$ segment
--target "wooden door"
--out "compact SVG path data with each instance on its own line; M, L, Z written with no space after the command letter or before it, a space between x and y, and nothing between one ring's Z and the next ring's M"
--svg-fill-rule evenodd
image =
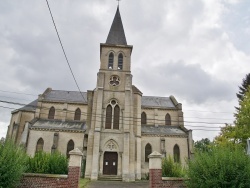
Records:
M118 156L117 152L106 152L104 153L103 168L103 174L106 175L117 175L118 158Z

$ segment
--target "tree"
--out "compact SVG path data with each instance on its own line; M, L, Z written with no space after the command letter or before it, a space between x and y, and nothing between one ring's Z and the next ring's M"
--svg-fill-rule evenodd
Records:
M243 78L241 86L239 86L239 93L236 94L236 95L238 99L239 103L242 102L246 92L248 90L248 86L250 86L250 73L249 73L247 74L246 74L245 78ZM237 112L239 109L239 107L236 107ZM237 117L237 114L236 115Z
M239 142L237 141L236 136L236 127L234 125L226 124L224 128L223 126L221 129L221 131L218 136L215 137L214 142L217 145L226 146L233 145Z
M4 141L6 142L1 142L0 147L0 187L6 187L11 188L16 186L21 178L22 174L25 170L26 169L27 157L24 150L20 147L15 145L14 142L13 142L9 140Z
M241 102L240 103L238 114L237 113L235 124L236 129L235 132L235 138L239 141L237 142L242 143L245 148L247 139L250 137L250 86L249 86L247 91L246 91L244 96Z
M238 144L236 145L241 145L246 148L246 141L250 136L250 93L249 89L250 85L250 73L246 75L247 76L243 79L241 87L240 85L239 88L239 93L236 94L239 102L239 107L236 107L236 111L237 111L235 115L236 119L234 123L235 123L235 126L226 124L226 126L221 128L221 132L220 132L219 136L215 137L215 144L224 145L224 146L229 145L233 145Z
M188 161L187 175L190 179L186 182L188 187L197 188L233 188L237 187L246 188L250 187L250 159L241 147L233 147L212 146L210 152L196 152L193 160Z
M202 139L198 141L197 140L194 144L194 147L196 151L205 152L209 151L210 148L212 144L212 142L207 138L203 139Z

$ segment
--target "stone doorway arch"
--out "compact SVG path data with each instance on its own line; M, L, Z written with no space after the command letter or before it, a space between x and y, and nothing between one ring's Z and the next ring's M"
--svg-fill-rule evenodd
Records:
M119 145L117 143L114 139L110 139L106 141L104 145L103 144L101 149L100 156L100 175L121 175L121 170L122 164L121 166L122 157L121 153L119 149Z

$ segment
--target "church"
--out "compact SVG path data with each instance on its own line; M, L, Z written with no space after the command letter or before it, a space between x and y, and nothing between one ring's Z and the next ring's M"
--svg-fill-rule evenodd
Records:
M83 159L86 160L85 173L85 177L92 180L96 180L106 176L118 177L123 181L133 181L142 179L148 174L149 162L148 155L154 151L160 152L164 156L172 156L175 162L185 165L185 160L190 158L193 150L192 130L187 130L184 126L184 121L182 108L182 104L177 101L174 96L163 97L153 96L144 96L137 86L133 85L132 81L131 66L132 65L131 58L133 46L127 44L126 38L118 5L116 13L105 43L100 43L100 66L97 76L96 86L94 90L89 90L85 92L73 91L55 90L48 88L35 100L29 104L19 109L12 111L12 115L8 129L7 138L13 139L15 143L25 146L26 152L32 157L37 151L54 152L56 150L67 156L72 149L77 148L83 152Z

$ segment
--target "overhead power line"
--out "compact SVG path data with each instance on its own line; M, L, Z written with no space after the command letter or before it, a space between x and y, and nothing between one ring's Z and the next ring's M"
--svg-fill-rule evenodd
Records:
M232 114L232 115L235 113L231 112L227 112L215 111L211 111L195 110L183 109L184 112L187 111L199 112L204 113L221 113ZM26 93L18 92L8 91L0 90L0 92L13 93L23 95L25 95L38 96L38 95ZM189 117L185 116L185 118L189 118L204 119L211 119L226 120L233 120L231 119L215 118L210 118L212 117L207 118L203 117ZM54 97L50 96L50 98L58 99L56 98L58 97ZM3 96L2 97L10 98L12 97ZM67 100L69 98L60 98L63 99ZM28 100L26 99L18 99L21 100ZM82 95L83 92L80 91ZM15 99L17 99L16 97ZM85 102L85 99L84 100Z
M20 103L9 101L0 100L1 103L5 103L15 105L30 107L48 111L50 108L45 107L41 107L32 105L27 105ZM185 120L182 122L187 123L193 123L198 124L196 123L202 124L219 125L231 124L233 123L225 122L209 122L201 121L203 122L195 121L185 121ZM81 115L86 116L86 118L90 116L93 117L99 118L103 118L103 114L91 114L83 112L81 112ZM59 113L66 112L70 114L74 114L76 112L72 110L59 109L55 109L55 111ZM123 117L123 119L126 121L135 121L140 122L141 120L141 118L129 117ZM173 120L172 118L171 122L177 125L179 124L179 121ZM147 121L155 121L155 119L153 118L147 118ZM157 118L157 122L165 122L165 119L162 119L158 120ZM47 116L48 114L49 113L39 112L42 114ZM65 117L58 114L55 116L60 117ZM170 116L173 117L179 117L177 116ZM121 115L120 118L122 118L122 117ZM215 128L214 125L213 128Z
M46 0L47 4L51 17L51 18L53 22L54 27L56 31L58 38L59 41L63 52L67 63L69 68L74 80L77 87L81 94L82 98L84 99L84 98L81 91L80 90L80 88L77 82L71 67L65 51L58 31L53 17L52 12L50 8L48 0Z
M19 92L16 92L10 91L0 90L0 92L11 93L25 95L36 96L38 95L26 93Z

